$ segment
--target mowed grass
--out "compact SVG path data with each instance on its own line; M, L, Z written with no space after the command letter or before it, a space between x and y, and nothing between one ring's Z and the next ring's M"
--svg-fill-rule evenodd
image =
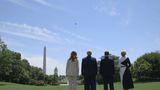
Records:
M16 84L12 83L0 82L0 90L68 90L68 86L36 86L26 85ZM160 82L148 82L146 83L137 83L133 84L135 85L135 88L131 90L160 90ZM120 83L116 83L114 84L115 86L115 90L121 90ZM103 86L101 85L97 85L97 90L103 90ZM78 86L77 89L78 90L84 90L83 88L83 84L82 86Z

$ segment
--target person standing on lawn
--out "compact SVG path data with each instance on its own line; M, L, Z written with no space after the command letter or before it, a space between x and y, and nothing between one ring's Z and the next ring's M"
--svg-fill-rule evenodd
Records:
M119 60L120 68L120 72L121 84L122 90L126 90L134 88L133 82L130 70L129 67L130 69L131 65L130 61L128 57L126 57L126 51L122 51L121 54L121 58Z
M91 56L92 54L92 52L91 51L87 51L87 56L82 59L82 65L81 72L84 78L84 90L96 90L96 82L97 68L97 63L96 58L95 58Z
M104 56L105 57L101 58L100 67L100 73L103 78L104 88L104 90L108 90L108 85L109 83L110 90L114 90L114 83L113 85L114 79L114 62L112 58L110 56L109 51L105 51Z
M77 53L74 51L72 51L70 57L67 62L66 69L66 75L68 79L69 83L69 90L76 90L77 82L77 78L79 74L79 62L77 58Z

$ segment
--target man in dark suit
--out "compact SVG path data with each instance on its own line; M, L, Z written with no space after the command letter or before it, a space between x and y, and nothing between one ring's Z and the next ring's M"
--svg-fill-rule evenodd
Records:
M96 82L97 68L97 63L96 58L95 58L91 56L92 54L92 52L91 51L87 51L87 57L83 58L82 61L82 65L81 72L84 77L84 90L96 90Z
M110 87L110 90L114 90L114 83L113 85L114 79L114 62L110 56L109 57L109 52L107 51L106 50L104 54L105 54L104 58L103 56L100 63L100 74L102 75L104 84L104 90L108 90L108 83Z

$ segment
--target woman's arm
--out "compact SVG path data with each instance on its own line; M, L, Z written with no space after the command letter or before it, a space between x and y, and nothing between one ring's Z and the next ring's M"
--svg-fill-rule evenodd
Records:
M129 58L127 58L127 63L128 61L127 66L128 68L131 67L131 63Z
M79 74L79 61L77 59L77 66L76 64L77 68L77 77Z

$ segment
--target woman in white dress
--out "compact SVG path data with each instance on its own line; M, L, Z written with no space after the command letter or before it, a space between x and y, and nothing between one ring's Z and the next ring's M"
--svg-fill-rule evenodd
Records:
M79 63L77 57L77 53L74 51L72 51L70 57L67 62L66 69L66 75L68 79L69 83L69 90L76 90L77 80L77 78L79 74Z
M132 66L131 65L130 61L128 57L126 57L126 53L127 52L123 51L122 50L121 55L122 56L119 60L120 68L120 72L121 84L122 90L126 90L134 88L132 77L130 71L130 69L128 69Z

